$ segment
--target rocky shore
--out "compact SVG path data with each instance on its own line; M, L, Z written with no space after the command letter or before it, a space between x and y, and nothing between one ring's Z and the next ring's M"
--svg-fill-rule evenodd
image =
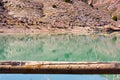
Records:
M73 32L84 33L88 33L96 31L98 32L105 31L120 31L120 0L0 0L0 33L19 33L28 31L29 32L52 32L50 31L55 32L57 31L62 32Z

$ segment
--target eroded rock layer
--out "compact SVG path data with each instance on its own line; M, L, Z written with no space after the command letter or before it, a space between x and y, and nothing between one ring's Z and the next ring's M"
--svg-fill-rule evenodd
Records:
M100 27L104 27L102 29L106 26L110 28L114 27L118 29L119 29L120 25L119 16L119 6L118 8L120 1L118 0L116 0L116 3L113 3L112 0L105 0L105 1L99 0L93 1L95 0L71 0L69 3L69 0L67 2L64 0L0 0L0 27L4 27L13 28L21 27L32 28L43 28L41 27L50 28L67 29L71 29L81 27L89 27L92 29L96 29ZM112 19L112 18L114 15L116 19ZM110 5L108 6L106 8L106 5ZM100 2L102 1L102 3Z

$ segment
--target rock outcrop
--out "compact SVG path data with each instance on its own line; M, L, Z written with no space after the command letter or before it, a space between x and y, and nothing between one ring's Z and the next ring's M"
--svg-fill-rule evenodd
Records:
M87 0L88 5L89 4L92 4L94 7L99 9L108 11L108 13L112 16L117 16L117 17L120 21L120 0Z
M119 7L116 6L115 7L111 7L114 6L116 4L119 6L119 0L116 0L116 2L117 3L112 3L112 0L103 0L103 3L100 3L101 0L71 0L71 2L65 2L65 0L0 0L0 27L3 26L3 27L6 26L10 28L13 27L13 28L15 27L16 28L20 26L28 28L36 28L36 27L33 26L37 26L37 28L41 28L43 27L48 28L68 29L71 29L81 27L90 27L90 28L95 30L100 29L104 29L104 26L113 26L118 28L119 26L119 20L117 21L112 20L111 16L117 16L118 20L119 18ZM106 8L106 4L110 5L109 7L107 6ZM116 10L114 12L110 12L114 10L112 9ZM108 11L104 10L107 9Z

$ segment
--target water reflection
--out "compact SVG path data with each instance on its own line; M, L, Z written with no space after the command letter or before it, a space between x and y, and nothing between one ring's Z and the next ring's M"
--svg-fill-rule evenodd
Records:
M115 35L113 36L104 36L100 35L96 36L92 35L88 36L70 35L43 35L45 36L37 35L0 35L0 60L18 60L37 61L120 61L120 57L119 59L120 53L119 55L120 49L120 36Z

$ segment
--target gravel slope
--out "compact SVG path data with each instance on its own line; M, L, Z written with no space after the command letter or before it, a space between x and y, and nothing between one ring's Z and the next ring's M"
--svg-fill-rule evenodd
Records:
M3 28L18 28L18 27L22 28L26 28L30 29L32 28L39 29L44 28L48 29L52 28L63 29L77 29L80 27L89 27L91 31L92 30L108 30L110 29L114 31L118 30L119 32L120 28L120 23L118 10L120 9L116 8L115 7L115 11L111 13L112 8L110 7L115 5L115 3L110 2L110 0L103 1L102 5L101 3L100 5L100 0L97 0L93 2L90 1L92 0L72 0L70 3L63 0L0 0L0 27ZM112 16L117 16L117 21L112 20ZM104 5L109 3L109 7L106 8ZM119 5L119 0L118 1L116 0L116 4ZM106 10L107 8L108 10L108 11Z

